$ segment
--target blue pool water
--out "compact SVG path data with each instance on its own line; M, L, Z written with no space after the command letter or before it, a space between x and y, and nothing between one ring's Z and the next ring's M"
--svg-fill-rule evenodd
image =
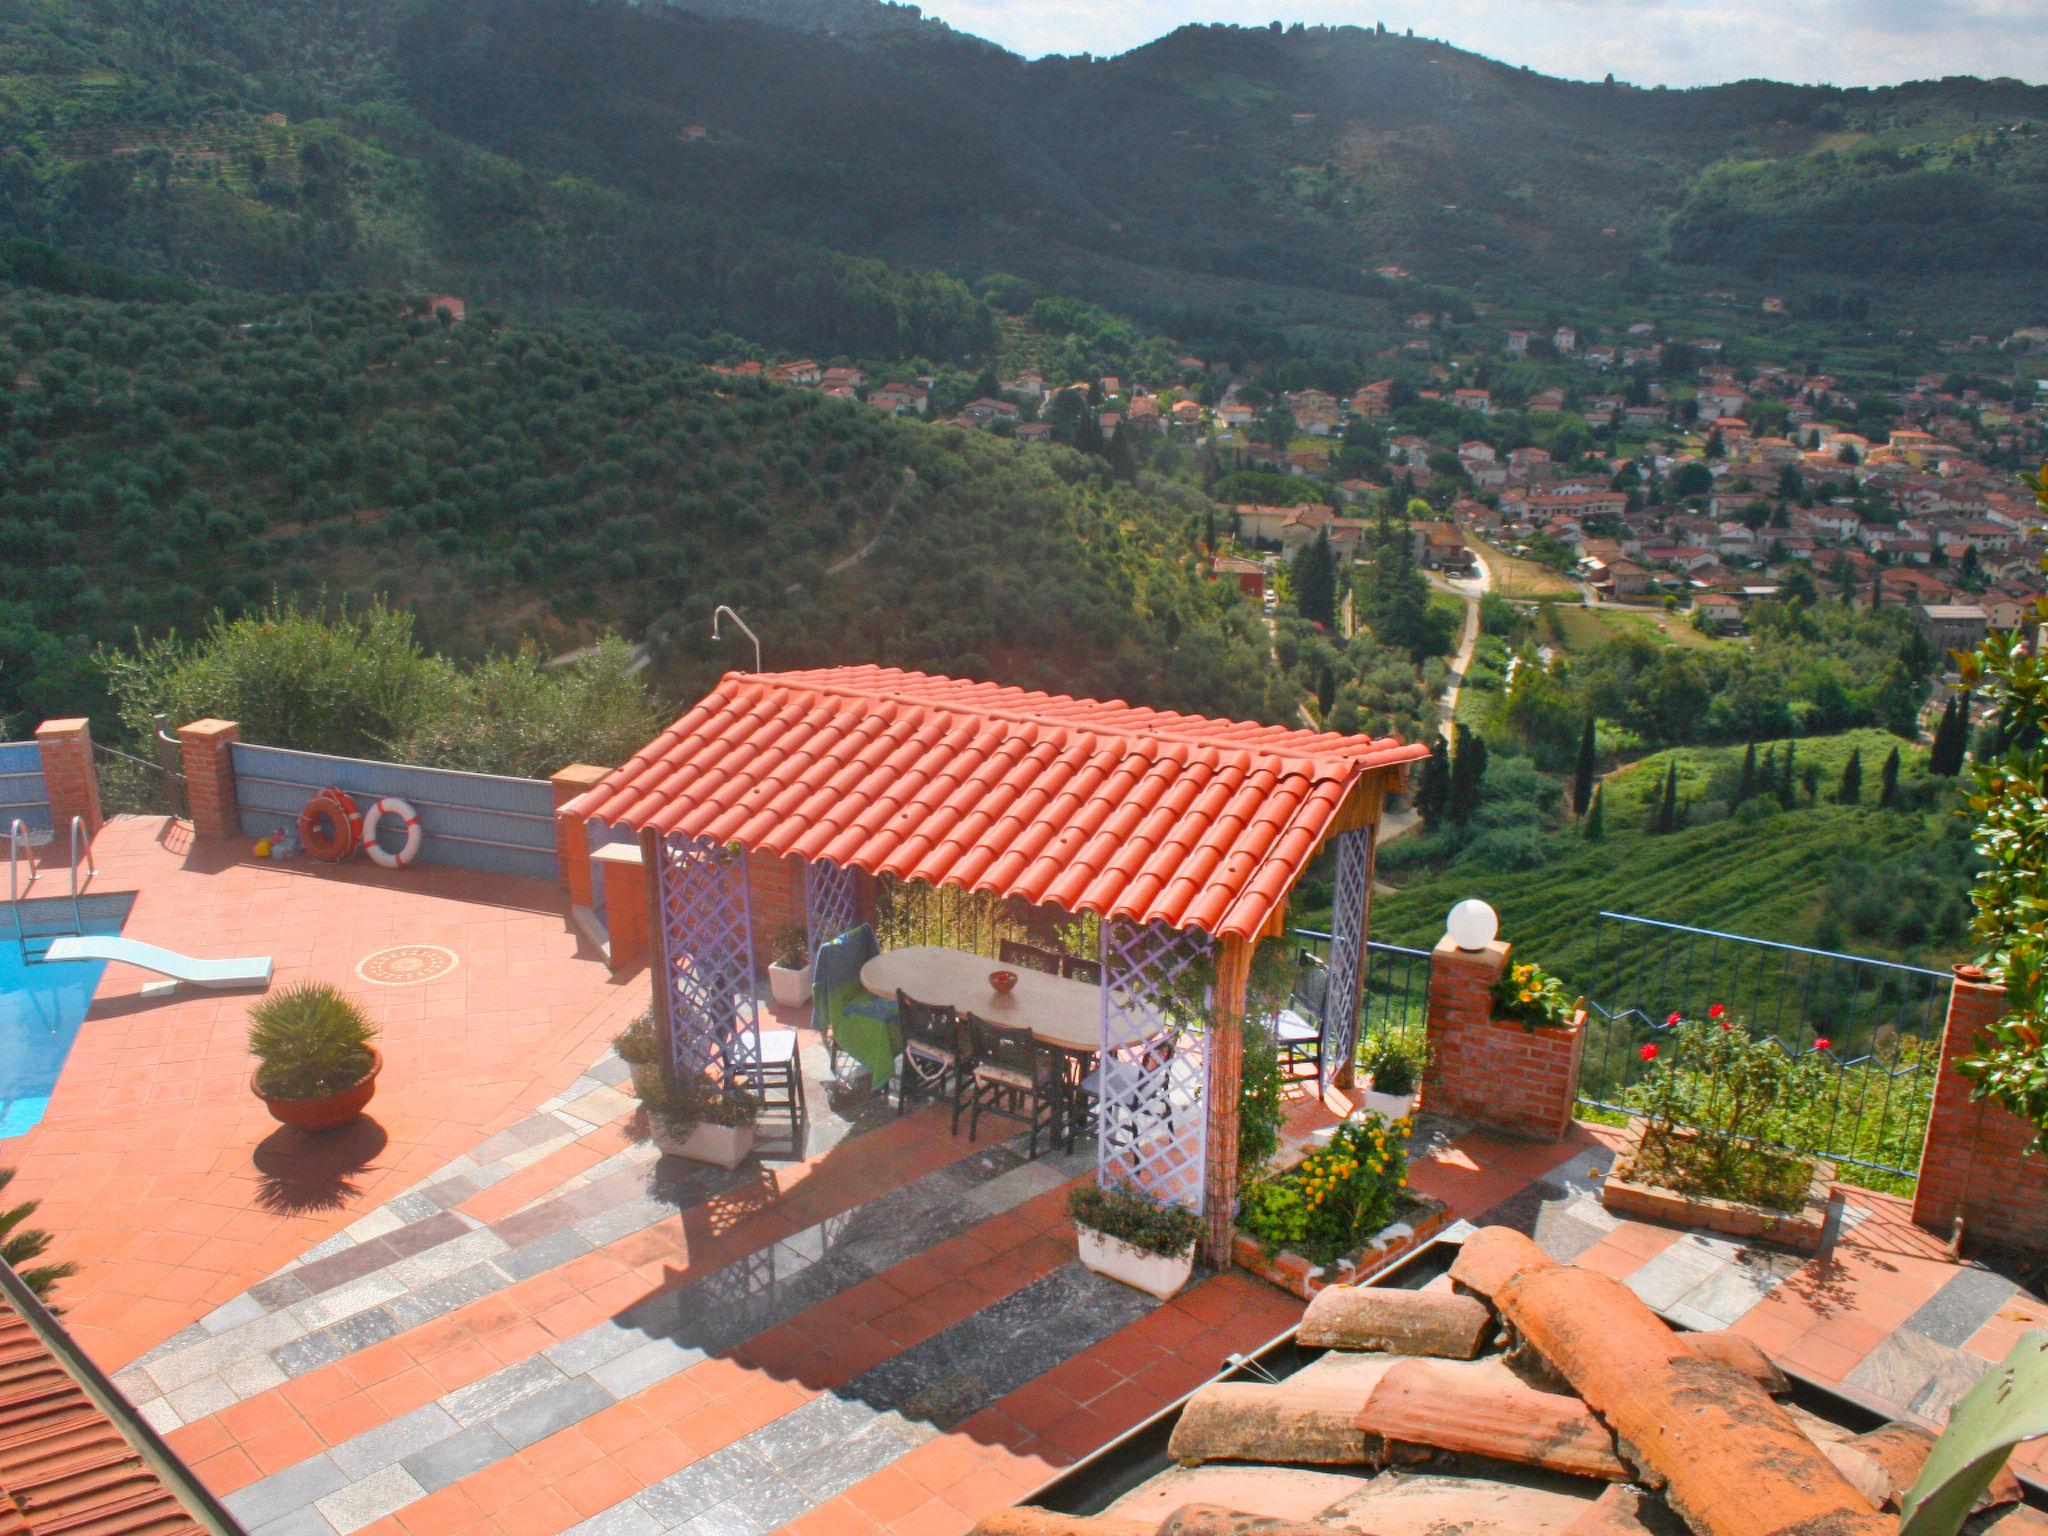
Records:
M19 1136L39 1124L106 965L100 961L47 962L36 958L47 948L51 937L29 934L26 959L11 930L11 919L0 913L0 1138ZM86 919L88 933L117 933L122 925L117 921Z

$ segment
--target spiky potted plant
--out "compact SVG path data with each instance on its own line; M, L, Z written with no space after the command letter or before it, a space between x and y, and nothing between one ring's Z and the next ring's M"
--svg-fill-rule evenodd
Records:
M728 1169L736 1168L751 1153L759 1110L758 1099L738 1090L724 1091L709 1083L689 1082L666 1086L657 1095L644 1099L653 1142L665 1156L678 1156Z
M358 1119L374 1093L383 1058L373 1043L379 1031L358 1001L330 984L308 982L282 989L251 1006L248 1045L258 1061L251 1078L252 1089L279 1123L313 1133L337 1128Z
M812 995L812 977L809 962L808 941L805 929L797 924L779 929L773 937L768 973L773 1000L778 1006L796 1008L808 1005Z
M1191 1278L1196 1244L1203 1228L1199 1216L1182 1206L1159 1204L1132 1187L1103 1188L1086 1182L1069 1195L1069 1211L1076 1227L1078 1256L1086 1268L1164 1300L1176 1294Z
M645 1101L661 1097L665 1085L662 1067L662 1042L651 1010L641 1013L612 1043L615 1053L628 1065L634 1093Z

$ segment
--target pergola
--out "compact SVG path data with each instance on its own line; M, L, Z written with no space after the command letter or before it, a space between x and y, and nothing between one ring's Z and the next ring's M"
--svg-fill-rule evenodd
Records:
M813 948L861 920L856 873L993 894L1100 919L1101 997L1099 1175L1204 1212L1212 1259L1227 1252L1235 1211L1241 1028L1253 952L1260 941L1283 933L1287 899L1306 867L1330 846L1337 852L1323 1058L1326 1074L1351 1058L1363 972L1375 838L1385 794L1427 749L1397 741L1234 722L871 666L727 676L695 707L567 808L603 838L637 835L660 917L652 993L679 1071L714 1077L759 1056L750 854L802 860L805 916ZM1182 1031L1170 1053L1147 1047L1181 1025L1171 994L1213 958L1215 982L1202 1030ZM1160 1103L1201 1107L1202 1113L1158 1114Z

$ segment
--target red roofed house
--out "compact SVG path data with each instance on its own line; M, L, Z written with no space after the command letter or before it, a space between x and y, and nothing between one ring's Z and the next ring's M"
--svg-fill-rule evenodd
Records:
M1156 1200L1202 1211L1212 1258L1228 1257L1235 1222L1241 1026L1253 953L1262 941L1285 942L1288 896L1314 858L1334 851L1337 953L1363 958L1372 845L1385 797L1428 749L1398 741L1229 721L866 665L777 674L732 674L622 766L564 806L563 847L635 844L640 858L610 865L639 885L611 900L660 915L652 1010L680 1074L726 1091L743 1084L803 1120L794 1029L764 1027L756 1000L757 932L806 925L815 955L873 911L877 881L954 888L1100 918L1094 985L1103 1000L1071 1037L1048 1037L1049 1021L1029 1026L1041 1049L1065 1052L1082 1069L1100 1053L1092 1110L1107 1168ZM1350 1061L1355 1038L1361 966L1333 960L1317 1061ZM972 997L932 994L917 1001L966 1005L997 1025L1011 1005L989 988L977 957L929 947L908 953L926 975L980 974ZM1030 1098L1033 1151L1042 1129L1070 1143L1081 1127L1071 1090L1031 1080L1015 1091ZM1163 1039L1174 1042L1162 1066L1140 1071ZM1189 995L1166 984L1186 972L1204 982Z

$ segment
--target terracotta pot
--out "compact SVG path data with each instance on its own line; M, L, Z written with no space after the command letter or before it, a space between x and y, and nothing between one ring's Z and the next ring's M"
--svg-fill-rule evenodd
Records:
M319 1132L338 1128L357 1120L373 1096L382 1065L381 1054L375 1046L367 1046L372 1061L367 1072L352 1086L326 1096L304 1099L281 1098L265 1093L259 1085L260 1067L252 1072L250 1085L274 1119L287 1126L305 1132Z

